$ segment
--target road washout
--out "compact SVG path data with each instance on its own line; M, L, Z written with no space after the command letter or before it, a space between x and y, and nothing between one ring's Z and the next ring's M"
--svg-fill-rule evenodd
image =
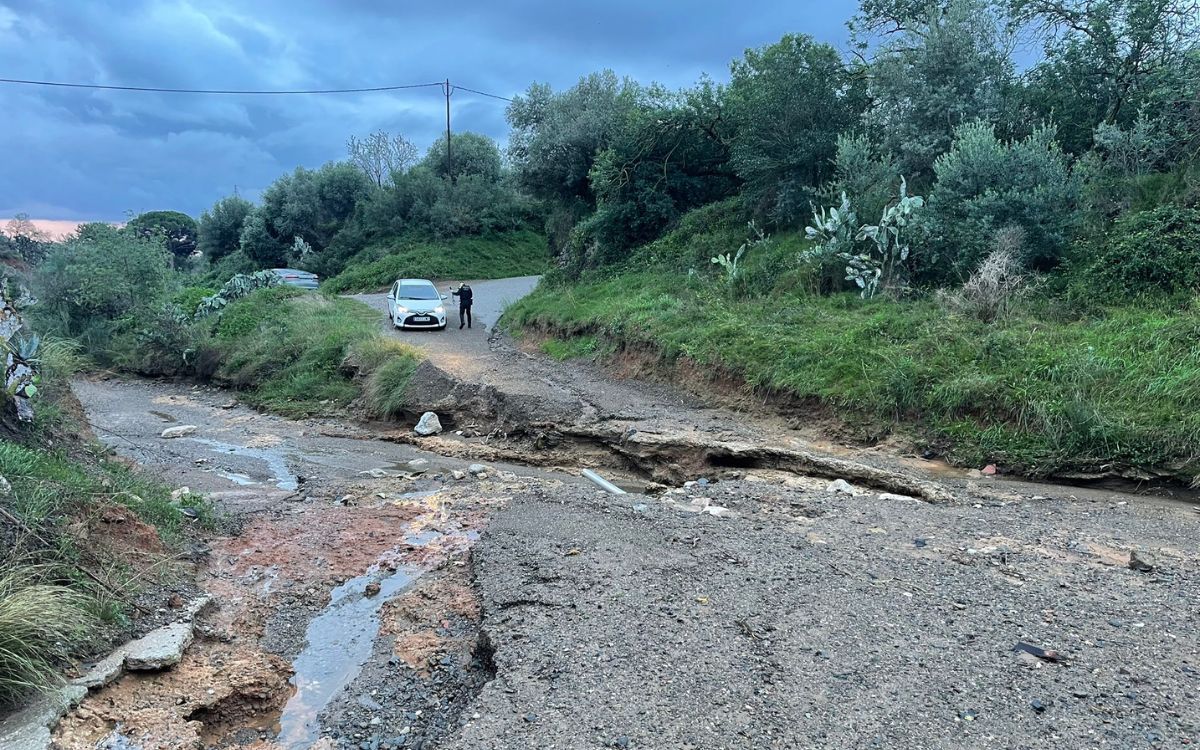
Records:
M78 384L91 418L115 450L218 499L236 522L195 568L202 588L217 600L179 668L96 691L62 722L55 736L61 747L82 748L116 737L157 747L354 748L962 746L1171 745L1197 734L1200 646L1189 619L1200 599L1195 506L1153 498L921 471L922 464L883 452L816 446L781 421L751 419L658 386L610 380L592 367L552 364L517 349L501 336L483 337L494 377L455 373L452 356L435 356L413 389L414 402L437 410L448 431L420 441L403 425L352 425L343 420L287 421L229 405L226 393L177 385L92 380ZM572 475L586 466L649 494L605 495ZM273 452L296 479L296 490L282 489L268 457L214 448L213 442ZM346 643L324 647L333 613L350 605L356 613ZM198 425L193 439L162 440L157 434L167 422ZM304 693L305 675L324 659L322 690ZM1021 643L1067 655L1049 662L1015 648Z

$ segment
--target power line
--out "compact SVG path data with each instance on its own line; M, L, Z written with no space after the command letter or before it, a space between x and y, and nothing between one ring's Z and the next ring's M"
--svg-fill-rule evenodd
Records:
M454 88L484 96L509 102L513 102L513 99L473 89L459 85L455 85Z
M196 89L110 85L0 78L0 83L35 86L80 89L187 94L246 95L308 95L385 92L399 90L442 86L442 82L358 88L295 90L250 90L228 89Z

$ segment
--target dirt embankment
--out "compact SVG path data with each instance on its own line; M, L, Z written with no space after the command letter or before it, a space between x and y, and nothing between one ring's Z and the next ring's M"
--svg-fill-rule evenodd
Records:
M232 406L219 391L139 383L84 383L91 420L105 425L110 446L217 499L239 523L208 546L198 581L217 601L200 619L196 640L178 667L95 691L58 727L61 748L115 747L378 748L647 747L1023 747L1181 745L1200 731L1200 646L1188 619L1200 597L1195 508L1175 502L978 477L896 455L889 445L868 449L814 443L782 418L751 419L672 388L612 378L600 368L533 358L496 337L486 355L457 370L452 351L443 351L415 382L414 398L437 409L447 432L417 439L406 425L353 426L338 420L287 421ZM597 468L639 494L606 495L571 475L583 467ZM197 431L174 441L158 437L164 425L192 425Z

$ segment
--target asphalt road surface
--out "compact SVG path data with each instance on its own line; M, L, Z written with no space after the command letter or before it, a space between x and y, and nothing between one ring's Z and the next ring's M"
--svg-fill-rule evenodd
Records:
M474 292L474 302L472 310L474 325L472 330L479 329L481 339L486 344L486 336L481 332L492 327L500 317L505 307L531 293L538 283L540 276L529 276L492 280L468 281ZM398 335L404 340L418 345L428 343L430 338L444 332L430 331L397 331ZM387 314L386 292L352 296ZM459 323L457 298L451 297L446 303L448 315L448 328L445 334L456 333ZM437 281L437 288L449 297L448 289L452 283L455 289L460 282Z

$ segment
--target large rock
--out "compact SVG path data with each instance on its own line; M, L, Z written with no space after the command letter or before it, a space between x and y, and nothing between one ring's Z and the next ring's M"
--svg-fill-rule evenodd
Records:
M188 621L165 626L149 633L141 638L126 645L125 668L134 671L157 671L177 664L193 637L193 625Z
M415 427L416 434L423 436L433 435L442 432L442 426L436 413L430 411L424 413Z
M87 688L77 685L69 685L39 698L19 712L6 718L0 726L0 747L4 750L48 750L51 745L51 734L53 729L68 710L79 702L87 692Z
M166 439L185 437L194 434L198 428L194 425L179 425L164 429L160 435L161 438Z

